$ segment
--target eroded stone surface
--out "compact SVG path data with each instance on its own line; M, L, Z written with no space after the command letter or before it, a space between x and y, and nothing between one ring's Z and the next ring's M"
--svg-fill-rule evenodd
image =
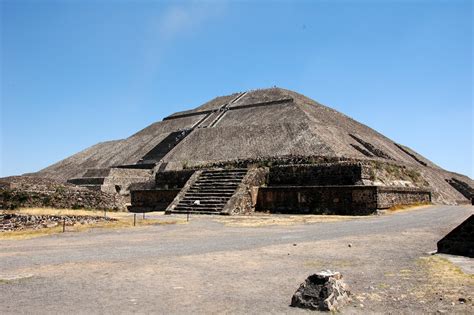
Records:
M45 228L51 228L60 225L64 223L67 226L72 226L76 224L90 224L107 221L116 221L116 219L96 216L67 216L45 215L34 215L12 214L5 214L0 214L0 232L16 231L30 229L35 230Z
M348 302L350 293L347 286L342 279L342 275L338 272L325 271L311 275L300 286L292 297L291 306L315 310L326 311L334 311L340 309L344 304Z

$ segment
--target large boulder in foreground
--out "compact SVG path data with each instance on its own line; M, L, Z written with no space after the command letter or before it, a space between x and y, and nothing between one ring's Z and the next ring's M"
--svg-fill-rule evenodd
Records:
M347 286L342 279L342 275L338 272L325 271L309 276L300 286L292 297L291 306L322 311L336 311L349 301L349 297L350 293Z

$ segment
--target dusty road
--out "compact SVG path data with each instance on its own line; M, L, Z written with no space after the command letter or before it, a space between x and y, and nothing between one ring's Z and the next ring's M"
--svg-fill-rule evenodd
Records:
M200 313L306 313L288 306L292 295L299 285L309 274L325 269L340 271L353 291L353 302L344 308L342 313L363 313L372 312L411 313L442 312L473 313L473 278L462 274L442 259L425 254L436 249L436 242L473 212L473 206L457 207L438 206L388 215L338 222L258 227L234 227L226 226L210 217L192 217L190 224L141 227L117 230L99 229L81 233L69 233L19 241L0 241L0 313L48 313L175 313L179 314ZM458 298L465 298L467 302L460 304Z

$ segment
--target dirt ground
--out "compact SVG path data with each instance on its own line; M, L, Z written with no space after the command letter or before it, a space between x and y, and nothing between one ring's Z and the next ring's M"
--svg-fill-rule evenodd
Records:
M472 213L472 207L447 207L437 206L376 216L325 221L321 218L281 216L249 219L254 223L244 222L249 217L229 218L193 216L188 224L155 225L116 229L93 229L86 231L52 235L24 240L0 240L0 314L27 313L43 314L70 313L100 313L127 314L131 313L204 314L231 313L239 314L306 313L310 312L289 307L291 296L309 274L328 269L342 273L352 292L352 302L340 311L344 314L388 313L397 314L430 313L448 313L473 314L474 276L465 273L443 256L427 254L435 248L438 240ZM151 219L159 219L162 215L153 215ZM474 264L473 260L468 260L467 264Z

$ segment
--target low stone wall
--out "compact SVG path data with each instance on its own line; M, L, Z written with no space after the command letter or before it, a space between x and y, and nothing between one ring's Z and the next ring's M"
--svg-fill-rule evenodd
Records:
M374 213L379 209L402 204L410 204L430 201L430 192L407 188L400 188L369 186L282 186L278 187L264 187L259 189L256 208L257 211L268 211L272 213L301 214L325 214L348 215L366 215Z
M279 187L264 187L259 189L257 200L256 211L268 211L272 213L299 214L319 214L362 215L375 213L377 204L376 191L375 187L357 186L309 186L303 187L299 186L283 186Z
M333 164L305 165L297 165L279 166L271 167L268 178L268 186L310 186L333 185L354 185L361 182L365 173L363 170L363 165L360 163L335 163Z
M164 211L179 193L181 189L168 189L166 190L163 189L159 190L135 190L131 191L131 201L132 205L127 209L131 212L141 212L160 211Z
M101 188L102 191L110 193L118 193L121 195L129 196L130 192L130 185L134 183L138 183L145 182L151 178L152 178L152 171L145 169L134 169L116 168L112 168L109 175L104 180L104 182Z
M401 187L382 187L378 186L377 189L377 209L386 209L394 206L401 205L407 205L421 203L431 203L431 192L424 190L415 188Z
M155 185L157 189L169 189L182 188L193 174L194 174L195 170L182 170L180 171L171 171L157 172L155 176Z
M73 185L46 178L22 176L17 177L11 177L0 187L0 209L13 209L21 207L28 207L39 208L44 207L78 209L104 209L125 210L123 198L116 194L110 194Z

